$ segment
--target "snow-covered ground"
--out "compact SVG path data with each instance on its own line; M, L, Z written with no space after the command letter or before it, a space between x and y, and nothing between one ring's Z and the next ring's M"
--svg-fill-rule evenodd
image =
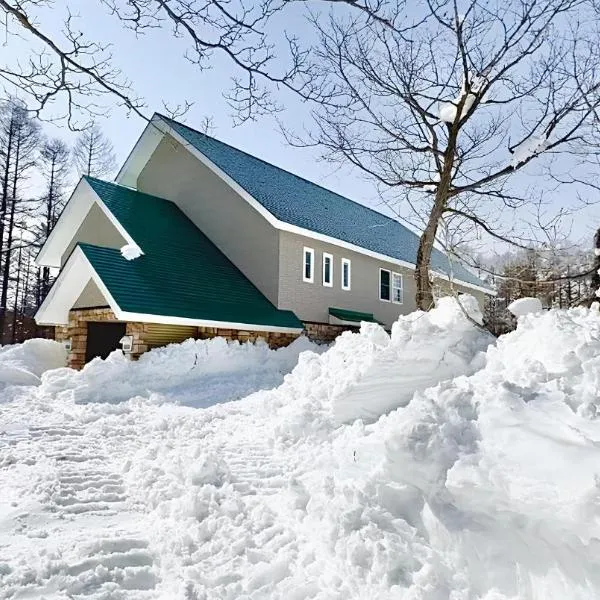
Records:
M600 425L597 419L600 384L600 314L583 308L521 316L517 329L486 349L491 340L449 299L435 311L401 317L390 337L372 324L343 336L325 353L304 352L281 386L257 375L255 393L227 404L217 374L234 396L251 391L250 374L241 388L228 381L270 363L280 374L297 359L252 346L198 351L197 376L186 375L181 358L195 352L175 347L135 365L114 359L94 364L78 375L64 369L44 373L40 385L7 386L0 396L0 598L97 599L394 599L427 600L600 599ZM182 385L182 407L167 374L170 368ZM209 403L212 389L217 405L196 409ZM472 303L461 301L477 320ZM230 357L232 368L218 369Z

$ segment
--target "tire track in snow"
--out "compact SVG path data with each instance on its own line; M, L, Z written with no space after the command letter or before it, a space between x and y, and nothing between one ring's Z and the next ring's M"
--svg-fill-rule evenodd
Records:
M13 500L14 512L2 525L2 532L9 528L8 544L0 544L0 599L18 598L97 599L150 600L160 597L157 588L159 581L157 564L146 537L144 515L135 510L128 498L121 474L115 471L105 451L106 439L87 428L71 425L36 426L9 433L0 433L0 447L11 448L11 460L0 464L0 477L11 477L10 471L25 470L36 476L30 483L30 491L24 497L37 497L38 501L26 507Z

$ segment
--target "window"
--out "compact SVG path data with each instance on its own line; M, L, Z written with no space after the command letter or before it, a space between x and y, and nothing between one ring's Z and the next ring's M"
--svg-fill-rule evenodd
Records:
M388 270L380 269L380 299L383 301L391 301L391 272Z
M392 302L402 304L403 302L403 275L395 272L392 275Z
M314 279L314 251L312 248L304 247L303 254L303 281L306 282L313 283Z
M351 260L344 258L342 258L341 263L341 286L342 290L351 290Z
M327 253L323 253L323 273L322 282L324 286L331 287L333 286L333 259L332 255Z

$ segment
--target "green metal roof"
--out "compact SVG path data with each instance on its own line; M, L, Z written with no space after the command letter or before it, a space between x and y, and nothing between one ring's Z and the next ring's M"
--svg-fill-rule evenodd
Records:
M128 312L271 327L302 328L302 324L291 311L278 310L198 228L173 202L110 183L87 177L87 181L113 214L144 252L138 259L127 261L118 250L84 244L79 245L121 310Z
M377 322L372 313L366 313L355 311L332 307L329 307L329 314L341 320L359 323L363 321L372 322Z

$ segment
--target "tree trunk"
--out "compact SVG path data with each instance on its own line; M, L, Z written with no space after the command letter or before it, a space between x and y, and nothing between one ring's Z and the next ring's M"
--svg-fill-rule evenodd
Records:
M15 296L13 305L12 326L12 343L14 344L17 339L17 317L19 310L19 306L18 302L19 300L20 282L21 278L22 258L22 239L19 247L17 269L17 275L15 287Z
M27 298L29 293L30 275L30 264L32 258L28 257L26 270L25 273L25 277L22 297L21 308L21 314L25 316L27 309Z
M2 276L2 286L0 296L0 332L4 332L6 321L7 302L10 277L11 256L12 248L12 242L14 226L14 220L16 205L15 197L13 198L11 203L9 220L7 234L7 239L4 269Z
M434 307L434 300L433 291L429 274L432 253L440 221L446 209L452 180L452 174L454 166L459 126L455 121L449 128L448 144L445 151L442 171L436 193L433 206L430 212L427 224L420 238L415 269L416 293L416 300L417 308L424 311L428 311ZM464 103L464 99L457 105L457 113L461 114Z
M93 140L93 136L91 133L90 138L90 142L88 150L87 172L86 175L90 177L92 165L92 158L93 146L94 142Z
M424 311L427 311L434 307L434 300L433 291L429 274L431 257L440 220L444 212L445 200L436 198L433 209L430 213L428 223L420 238L415 271L416 289L416 300L417 308Z
M0 332L4 332L6 321L7 302L10 277L10 268L14 227L14 222L16 207L16 201L17 185L19 172L20 138L17 138L15 149L15 166L13 174L13 190L7 234L7 239L4 266L4 271L2 275L2 286L0 296Z
M594 237L594 244L595 252L594 263L593 265L594 269L591 280L591 291L594 295L600 288L600 229L598 229Z
M3 247L5 223L8 203L8 193L10 177L10 167L12 155L12 151L14 132L13 124L15 120L11 119L7 143L4 173L2 176L2 195L0 203L0 268L3 261ZM2 330L0 330L0 337L2 333ZM0 272L2 272L1 267Z
M56 161L54 157L51 164L49 187L48 190L48 197L46 203L46 217L45 238L48 239L53 226L54 199L55 193L54 187L55 185L55 177ZM42 269L42 277L40 295L40 300L43 301L49 292L50 284L50 270L47 266Z

